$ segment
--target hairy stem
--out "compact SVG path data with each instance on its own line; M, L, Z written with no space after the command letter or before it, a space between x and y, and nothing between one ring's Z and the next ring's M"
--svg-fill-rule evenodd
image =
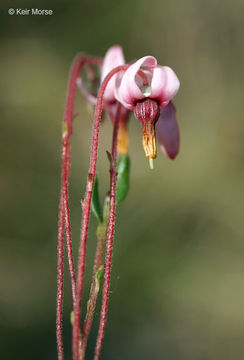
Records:
M108 229L108 234L106 250L105 270L104 277L104 281L102 303L100 322L96 345L94 360L99 360L100 358L106 325L108 308L109 293L111 272L111 266L113 245L114 233L115 221L116 199L116 183L117 175L116 171L117 157L117 144L119 123L121 104L118 104L117 114L115 119L113 135L112 150L112 162L110 170L110 209Z
M57 342L58 360L64 360L62 334L63 297L63 263L64 251L63 247L64 239L64 225L66 232L66 243L70 276L71 280L73 307L75 306L76 290L75 274L72 251L72 245L69 213L68 192L68 187L70 163L70 140L72 133L72 126L76 87L76 81L81 71L83 66L89 63L102 64L102 59L98 58L86 57L82 54L78 54L75 58L72 65L69 80L67 92L63 124L62 154L61 189L59 211L58 234L57 277L57 298L56 321L56 332Z
M105 78L100 88L98 93L96 109L94 117L93 131L91 153L89 170L88 175L85 198L83 208L83 214L81 230L81 235L79 253L78 263L77 282L77 293L75 310L74 315L73 338L73 360L79 360L79 326L80 328L81 303L85 268L86 246L87 239L91 200L94 181L97 161L98 140L100 124L102 114L103 106L103 99L105 90L108 83L112 76L122 70L126 70L129 66L125 65L113 69Z
M100 64L101 60L100 58L87 57L82 54L78 54L75 58L72 65L71 70L68 86L66 100L65 111L64 116L63 143L63 147L65 151L65 154L63 158L65 172L64 173L64 177L62 185L64 208L65 227L66 233L66 242L68 262L71 282L73 310L74 310L76 298L76 283L74 265L72 250L72 244L71 231L69 210L68 191L69 176L70 164L70 144L72 133L73 122L74 114L74 109L76 90L77 86L76 82L82 69L84 65L92 63L96 63Z
M71 233L70 216L69 212L68 189L69 178L70 166L70 145L68 141L67 140L67 135L63 135L63 146L65 153L64 159L65 167L66 167L64 176L62 189L64 212L65 225L66 239L67 256L68 260L68 264L70 275L71 283L72 297L72 301L73 307L74 307L76 296L76 282L74 264L73 258L72 243Z
M63 201L62 192L61 192L59 208L58 234L58 250L57 248L58 256L57 254L58 259L57 264L57 293L56 316L56 334L57 346L58 360L63 360L64 358L63 350L62 331L62 325L63 303L63 260L64 254L63 245L64 223L64 214Z
M104 271L101 268L106 238L108 226L108 218L109 214L110 200L108 195L105 200L104 211L104 219L102 224L99 224L97 231L97 243L95 256L93 268L93 274L92 281L88 303L87 307L87 311L84 323L82 340L81 345L80 360L83 360L85 356L87 342L93 321L97 298L100 286L100 279L97 278L99 274L98 273Z

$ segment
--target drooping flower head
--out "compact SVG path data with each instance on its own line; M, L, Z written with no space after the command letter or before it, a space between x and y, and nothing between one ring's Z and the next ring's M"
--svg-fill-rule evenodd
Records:
M127 151L128 145L128 135L127 126L129 111L134 111L135 116L142 123L142 142L146 157L153 160L157 156L156 145L156 132L163 153L169 158L174 159L178 153L179 149L179 131L176 116L176 110L171 100L175 96L179 89L180 83L178 78L175 73L170 67L158 65L156 58L152 56L145 56L128 66L127 71L122 71L112 77L107 86L104 96L104 107L113 122L118 102L122 104L119 137L119 143L126 143L122 151ZM101 69L101 78L100 83L102 83L107 74L116 67L125 64L125 62L122 48L118 44L109 48L105 55ZM83 86L83 93L89 101L95 104L96 98L87 93Z
M174 71L169 66L161 66L157 64L157 60L151 56L145 56L134 63L122 74L117 75L115 86L115 96L118 101L122 103L124 107L134 111L136 117L142 124L142 133L143 145L145 152L147 158L152 159L156 157L155 125L157 122L156 131L157 131L161 147L166 155L172 159L177 155L179 148L179 133L175 115L175 109L173 105L170 101L175 96L179 89L180 83Z
M123 76L117 77L116 81L115 95L118 101L119 101L126 107L132 111L135 107L137 101L150 98L159 102L160 107L167 105L170 100L175 96L179 88L179 81L176 75L172 69L166 66L161 66L157 65L157 60L151 56L145 56L137 61L129 67L127 71L124 72Z

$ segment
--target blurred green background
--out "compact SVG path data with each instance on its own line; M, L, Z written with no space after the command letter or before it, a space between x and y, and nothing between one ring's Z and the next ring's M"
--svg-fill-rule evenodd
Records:
M128 199L118 208L113 261L109 317L102 359L240 360L244 358L244 251L243 234L244 168L243 73L244 53L244 4L242 0L183 0L65 1L2 1L0 5L0 37L1 179L0 319L1 359L56 359L55 328L56 260L57 218L60 183L61 120L63 115L66 86L70 64L74 55L80 51L102 57L110 45L122 44L127 61L149 54L156 56L160 64L172 66L181 81L181 89L175 100L181 132L181 151L173 163L159 152L154 171L150 171L141 146L140 124L132 117L130 123L131 187ZM91 136L91 122L83 99L77 94L73 149L70 194L74 250L77 251L81 217L80 200L84 194ZM105 153L111 146L111 123L105 122L101 132L98 172L103 184L101 189L104 194L108 187L108 164ZM66 267L64 336L66 359L71 359L71 329L69 321L71 295ZM53 9L53 16L9 16L7 10L11 7ZM91 275L91 263L95 245L95 222L93 218L89 234L86 285L86 297ZM97 310L95 324L89 342L87 359L92 359L99 314Z

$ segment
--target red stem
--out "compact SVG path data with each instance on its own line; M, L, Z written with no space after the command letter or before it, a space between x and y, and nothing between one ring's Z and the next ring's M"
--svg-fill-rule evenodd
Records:
M64 358L63 352L62 331L62 325L63 303L63 257L64 253L63 246L64 221L64 216L63 201L62 192L61 192L59 208L58 234L58 247L57 276L57 293L56 316L56 334L57 344L58 360L63 360Z
M97 244L94 263L93 268L93 273L92 282L90 290L89 300L89 304L84 322L81 344L80 360L83 360L85 356L86 348L89 334L92 326L95 310L97 300L98 292L96 289L97 281L97 272L100 267L102 262L107 232L108 219L104 219L103 227L102 232L102 237L100 234L98 235Z
M71 282L72 298L73 309L74 311L74 306L76 299L76 281L74 265L73 257L72 242L71 233L70 216L69 212L68 189L69 178L70 162L70 144L67 142L66 144L66 139L67 135L65 135L63 141L63 145L66 149L66 159L65 157L66 169L65 176L63 184L63 200L65 225L66 237L66 243L68 262L69 269Z
M66 169L65 174L63 181L63 190L64 212L65 221L66 237L66 241L68 261L71 283L72 293L73 311L75 307L76 295L76 285L74 265L73 259L72 248L72 244L71 231L69 211L68 192L69 173L70 167L70 143L72 132L72 127L73 123L75 98L77 86L76 82L84 65L94 63L101 64L101 58L87 57L82 54L78 54L75 58L71 67L71 71L68 86L66 99L66 103L64 117L64 122L67 127L67 131L64 131L63 138L63 145L66 149L64 160L64 165Z
M75 97L76 87L76 81L84 65L88 63L93 63L101 65L102 59L98 58L86 57L82 54L78 54L75 58L72 65L67 91L64 120L65 127L63 131L62 162L61 191L59 209L58 236L57 277L57 297L56 320L56 332L57 342L58 360L64 360L62 334L63 297L63 270L64 264L63 260L64 254L63 244L64 240L64 225L65 223L66 235L66 241L69 269L72 289L73 309L75 304L76 290L75 275L72 251L72 245L70 224L68 196L68 186L70 163L70 140L72 132L72 126Z
M118 132L120 116L121 105L122 104L118 103L117 113L115 118L113 135L112 150L112 162L110 172L110 209L108 229L108 235L106 249L105 270L104 277L104 281L102 303L101 311L100 322L96 345L94 360L99 360L100 358L106 325L108 308L109 294L111 271L111 266L113 245L114 233L115 221L116 199L116 185L117 175L116 171L117 157L117 146Z
M85 268L86 246L87 239L91 200L94 181L95 175L97 158L98 140L100 124L103 107L103 99L105 90L108 83L112 76L120 71L125 70L129 67L126 65L115 67L108 75L107 75L102 83L98 93L96 110L94 117L93 131L91 153L87 184L86 189L86 193L83 208L83 213L80 244L79 253L78 265L77 282L76 284L77 288L77 293L75 310L74 314L73 337L73 360L79 360L79 330L80 326L81 304L84 276Z

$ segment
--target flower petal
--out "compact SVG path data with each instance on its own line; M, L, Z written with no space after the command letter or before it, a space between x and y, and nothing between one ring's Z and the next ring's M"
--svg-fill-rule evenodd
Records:
M171 159L175 158L179 151L179 130L176 118L176 111L175 107L172 102L168 102L170 103L165 107L160 109L160 115L158 120L156 124L156 131L161 148L164 154Z
M115 46L110 47L105 55L101 72L101 82L103 81L106 76L112 69L125 63L122 47L118 45L113 45ZM108 102L113 102L115 99L114 93L115 85L115 77L116 76L112 77L107 86L105 92L104 99Z
M163 102L167 102L169 101L175 96L179 89L180 83L175 73L170 67L166 66L158 66L154 69L151 83L151 87L152 91L151 92L150 97L154 99L158 99L160 102L160 106L164 106Z
M115 96L117 100L121 102L125 106L132 111L135 102L142 99L146 97L146 96L141 90L139 86L139 79L135 79L137 74L140 69L145 70L145 77L149 79L148 72L152 72L157 65L157 61L154 57L150 56L145 56L137 61L133 64L129 66L129 67L125 72L120 80L116 82Z

